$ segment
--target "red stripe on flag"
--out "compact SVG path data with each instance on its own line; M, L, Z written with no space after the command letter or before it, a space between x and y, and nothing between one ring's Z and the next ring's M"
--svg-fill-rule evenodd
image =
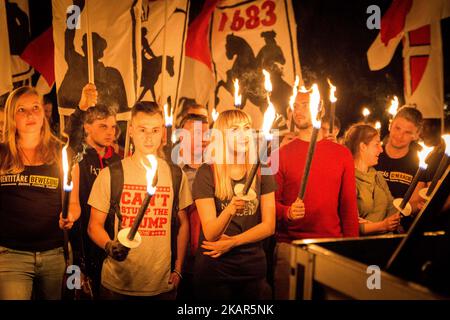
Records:
M208 39L209 33L209 28L211 16L216 6L217 0L211 0L209 1L205 1L203 8L200 14L195 18L191 24L188 29L188 33L186 41L186 56L190 57L203 63L210 69L212 70L212 62Z
M382 42L387 46L389 41L397 36L401 32L403 31L405 25L406 17L412 6L413 0L394 0L389 8L383 16L381 22L381 28L380 33Z
M409 45L412 46L416 46L431 45L431 32L430 25L427 25L422 27L415 30L411 31L408 33L409 39Z
M429 56L425 55L427 56L414 56L410 58L410 66L411 88L411 96L412 96L420 83L424 74L429 58Z
M53 33L52 26L38 37L29 43L23 52L20 57L39 72L43 76L47 82L49 86L52 86L55 80L54 69L54 50Z

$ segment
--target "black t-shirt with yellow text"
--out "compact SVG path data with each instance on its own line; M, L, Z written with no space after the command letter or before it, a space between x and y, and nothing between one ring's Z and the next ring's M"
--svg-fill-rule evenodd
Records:
M195 260L195 274L200 277L203 281L246 281L250 280L261 279L266 276L266 259L262 244L262 240L233 248L228 252L217 258L212 258L203 254L205 250L199 246ZM260 203L261 195L267 194L275 191L277 187L273 175L257 175L256 185L256 191L257 197L253 202L248 202L245 210L241 213L234 216L224 233L229 236L234 236L242 233L252 228L261 222L261 212ZM193 186L193 200L205 198L213 198L215 203L217 217L226 208L230 201L218 199L215 195L215 186L212 166L208 164L204 164L198 169ZM232 187L238 183L245 184L245 177L239 181L232 181ZM200 246L205 238L204 237L203 231L200 236Z
M36 252L50 250L59 247L63 245L63 234L58 225L58 221L61 210L61 181L58 164L51 165L27 166L23 172L16 174L8 174L0 175L0 245L9 248L19 250Z

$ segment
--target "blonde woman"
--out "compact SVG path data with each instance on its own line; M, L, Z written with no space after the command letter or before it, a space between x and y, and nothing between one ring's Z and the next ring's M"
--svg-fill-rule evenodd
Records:
M8 97L5 110L4 143L0 145L0 299L32 299L32 290L36 290L33 295L39 299L60 299L62 282L65 266L63 254L63 234L60 228L68 229L79 216L80 208L78 201L78 181L74 178L74 186L70 200L70 207L68 219L62 220L60 216L62 199L61 143L52 134L45 116L41 98L32 87L22 87L13 91Z
M202 225L201 246L198 250L195 263L194 285L197 298L213 300L222 299L258 299L267 298L261 294L267 289L266 276L266 259L262 244L262 240L272 235L275 228L275 202L274 193L276 185L272 176L268 175L257 175L252 187L258 196L254 201L247 202L242 200L233 193L234 186L239 183L245 183L251 165L249 161L251 119L245 112L238 110L230 110L221 113L214 125L214 129L223 137L222 152L216 149L216 158L212 164L203 164L198 170L193 186L193 194ZM226 160L245 159L244 163Z
M348 129L345 136L345 144L352 154L354 159L357 194L357 200L360 222L359 227L361 235L378 234L396 231L399 226L400 220L400 215L393 205L393 198L386 182L381 172L375 171L374 166L377 165L379 156L383 151L378 131L370 125L362 124L355 124Z

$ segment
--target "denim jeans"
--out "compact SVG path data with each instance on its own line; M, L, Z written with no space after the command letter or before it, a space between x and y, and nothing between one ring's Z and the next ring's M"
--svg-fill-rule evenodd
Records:
M61 299L61 295L62 283L65 270L65 262L62 247L42 252L32 252L15 250L0 246L0 300L28 300L33 297L37 299L54 300Z

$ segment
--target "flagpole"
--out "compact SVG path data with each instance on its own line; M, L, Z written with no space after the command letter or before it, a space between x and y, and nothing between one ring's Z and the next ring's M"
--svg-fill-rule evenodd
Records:
M90 29L89 16L89 0L85 1L86 18L87 38L87 48L88 68L88 81L93 84L95 83L94 72L93 60L92 39L92 34Z
M163 51L162 56L161 77L161 102L162 106L166 102L165 93L164 89L165 89L164 85L165 81L165 72L167 60L166 57L166 37L167 31L166 33L167 19L167 0L164 0L164 18L163 39ZM172 105L170 105L170 108L172 108Z

